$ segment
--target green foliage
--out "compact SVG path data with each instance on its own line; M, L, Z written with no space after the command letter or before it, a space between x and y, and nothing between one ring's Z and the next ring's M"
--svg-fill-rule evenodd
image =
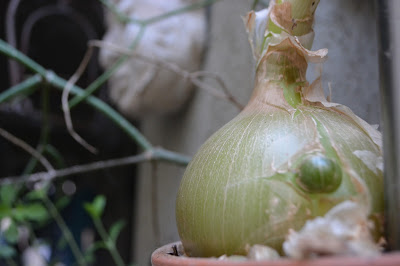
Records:
M11 207L4 204L1 204L0 202L0 219L11 216L12 210L12 208Z
M117 242L116 241L120 233L124 227L125 227L126 223L124 220L120 220L116 222L110 227L109 234L109 236L113 242Z
M84 204L85 209L91 217L94 223L95 227L99 234L102 240L101 242L97 242L93 245L90 248L85 254L85 258L90 261L93 259L93 255L94 251L100 248L105 248L109 252L113 259L116 265L120 266L125 265L116 247L116 241L121 231L125 224L125 222L121 220L114 223L111 227L108 234L101 220L101 217L104 211L105 206L106 202L106 198L102 195L99 195L94 198L93 202Z
M50 214L43 202L47 197L48 186L47 186L27 192L25 188L17 184L11 185L4 185L0 187L0 221L4 226L3 230L0 234L1 241L0 244L0 259L8 259L14 257L17 253L15 244L17 244L20 236L18 228L22 226L29 229L30 238L32 237L34 228L40 227L47 223L50 219ZM60 206L65 207L68 201L60 197L59 202Z
M47 195L47 187L43 187L43 188L33 190L29 192L25 195L25 198L28 200L43 200Z
M99 196L96 196L92 203L85 203L84 206L85 209L88 213L93 219L97 219L101 218L102 214L103 214L106 203L106 199L105 196L101 195L97 195Z
M7 206L11 206L11 205L15 200L17 196L18 192L19 189L14 185L5 185L0 187L0 203L5 205Z
M85 259L88 263L94 263L95 261L95 252L100 249L107 249L106 245L103 241L99 241L94 243L93 243L86 251L84 255Z
M5 244L0 244L0 258L9 258L13 257L16 253L16 251L12 246Z
M3 233L4 238L5 238L8 243L14 244L17 242L18 238L18 229L15 223L11 220L10 222L11 222L9 226Z
M25 205L20 204L16 206L17 207L12 210L12 216L17 220L22 222L28 220L30 221L41 222L49 218L49 216L48 212L44 206L42 204L38 203L33 203L31 204L23 204Z
M56 205L57 209L61 210L63 209L70 203L71 199L69 197L65 196L62 197L60 197L55 203L55 207Z

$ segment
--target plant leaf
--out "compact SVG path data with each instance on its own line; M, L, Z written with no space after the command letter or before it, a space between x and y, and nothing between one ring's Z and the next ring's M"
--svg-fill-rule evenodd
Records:
M70 203L71 199L69 197L65 196L64 196L60 198L56 201L55 205L59 210L63 209Z
M26 199L31 200L41 200L46 196L47 192L47 187L43 187L43 188L33 190L26 194Z
M126 224L127 223L123 220L118 220L120 221L115 222L111 227L109 231L109 236L112 240L115 243L121 231L124 227Z
M13 217L18 220L22 221L25 220L37 221L38 222L45 221L49 216L47 211L45 207L42 205L38 203L32 203L34 204L20 205L13 209Z
M19 237L18 230L18 229L15 223L13 222L12 221L10 225L4 233L3 235L4 237L9 243L14 244L18 241L18 235Z
M12 214L12 209L11 207L4 204L0 203L0 219L7 217L10 217Z
M85 210L89 213L92 218L97 219L101 218L102 214L103 214L106 203L106 199L105 196L101 195L97 195L99 196L96 196L92 203L85 203L84 206Z
M92 253L100 249L107 249L106 244L102 241L98 241L89 246L87 250L86 249L86 253Z
M0 200L4 205L11 206L12 204L15 200L17 196L18 192L18 190L16 186L12 185L4 185L0 187Z

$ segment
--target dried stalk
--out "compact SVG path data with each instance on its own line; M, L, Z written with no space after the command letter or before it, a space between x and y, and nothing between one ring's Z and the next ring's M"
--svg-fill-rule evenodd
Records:
M47 159L28 144L22 140L16 137L7 131L1 128L0 129L0 135L12 143L21 148L34 157L46 168L48 174L53 174L55 171L53 167Z
M213 95L214 97L231 102L234 105L240 110L241 110L245 107L237 101L238 100L232 95L224 82L221 77L214 73L203 71L197 71L192 73L181 68L177 65L173 63L143 55L122 47L113 44L98 40L89 41L89 47L98 47L111 50L127 56L131 56L155 65L169 70L179 75L183 78L188 79L191 83ZM202 77L207 77L215 79L221 87L223 91L222 94L220 91L209 85L200 79Z
M86 52L82 61L79 66L77 70L73 75L68 81L63 91L62 96L62 107L67 128L70 135L79 143L93 154L97 154L97 149L91 145L86 141L74 130L69 107L68 102L68 97L72 86L77 82L84 72L87 66L90 61L93 50L91 47Z

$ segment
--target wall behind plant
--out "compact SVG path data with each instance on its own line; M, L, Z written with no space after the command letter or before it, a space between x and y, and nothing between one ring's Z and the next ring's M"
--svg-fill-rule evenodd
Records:
M371 124L378 124L380 118L378 80L378 65L374 8L372 0L322 0L316 13L315 38L313 49L329 48L329 58L323 67L323 77L324 87L328 92L328 83L332 84L332 100L349 106L353 111ZM204 70L214 72L221 76L230 90L241 103L245 104L249 98L252 91L254 72L254 64L241 16L245 15L250 10L253 0L225 0L214 5L210 13L209 42L204 57ZM179 240L175 222L175 198L184 169L169 165L159 164L156 178L152 178L150 164L143 164L140 170L135 196L136 210L136 220L133 237L134 245L133 255L137 265L149 265L151 252L160 245ZM202 143L214 132L234 117L239 110L231 104L217 99L203 91L197 90L193 98L184 109L175 115L149 118L143 121L141 128L144 133L155 144L193 156ZM317 76L316 66L309 65L310 78ZM156 192L156 197L151 196L154 188ZM152 204L152 199L156 200L156 205Z

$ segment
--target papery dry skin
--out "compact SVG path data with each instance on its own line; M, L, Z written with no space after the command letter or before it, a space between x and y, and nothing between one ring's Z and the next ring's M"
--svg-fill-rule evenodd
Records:
M352 112L351 109L343 105L336 103L329 102L325 97L324 90L322 86L322 82L320 76L308 87L304 88L303 93L304 100L310 104L319 104L324 107L328 108L333 111L337 112L345 116L354 121L360 128L366 132L377 146L382 150L382 137L381 133L377 129L377 128L369 124L359 117Z
M277 260L281 257L280 256L277 251L269 247L261 245L253 245L249 250L247 256L248 259L254 261L260 261L267 260L271 261L273 260Z
M375 156L377 155L367 150L357 150L353 152L359 159L363 161L368 168L376 174L378 174L378 171L383 172L383 157L381 156Z
M296 25L296 21L292 18L292 8L291 3L287 2L286 2L279 5L274 5L270 14L270 18L273 23L279 27L285 30L291 35L293 35L293 30Z
M248 34L248 38L255 58L258 62L261 61L264 54L269 46L277 45L287 38L295 38L294 43L298 43L301 50L305 49L303 53L311 59L317 54L321 59L327 55L327 49L323 49L313 52L306 49L307 48L311 47L314 37L314 32L311 27L313 22L313 12L320 1L313 1L315 8L309 10L309 13L305 12L306 16L302 19L297 18L297 19L292 18L292 7L290 2L285 2L276 6L276 0L271 0L268 9L262 10L257 12L251 11L243 19ZM309 28L306 28L300 35L292 33L297 21L300 22L307 22ZM269 22L273 22L277 27L281 27L282 32L277 33L269 30ZM310 61L314 63L316 61Z
M291 231L283 245L286 255L292 258L301 259L318 256L335 255L339 255L367 257L372 257L379 256L381 248L374 241L371 237L370 232L371 223L368 218L368 211L365 207L361 206L354 202L346 201L334 207L323 217L319 217L313 220L308 221L302 229L298 232Z
M243 21L245 24L248 35L248 39L253 52L253 57L254 55L255 60L259 60L261 57L261 53L263 49L262 45L264 39L265 33L268 23L268 17L271 6L267 9L265 9L258 12L257 13L253 11L249 12L246 17L242 17Z

